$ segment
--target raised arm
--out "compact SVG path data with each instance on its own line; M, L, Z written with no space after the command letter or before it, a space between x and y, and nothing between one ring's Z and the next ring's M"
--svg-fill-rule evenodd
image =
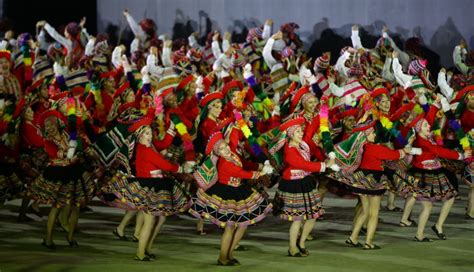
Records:
M129 14L128 10L125 10L123 13L131 29L135 36L141 40L141 41L145 41L146 39L146 34L143 30L138 24L133 17Z

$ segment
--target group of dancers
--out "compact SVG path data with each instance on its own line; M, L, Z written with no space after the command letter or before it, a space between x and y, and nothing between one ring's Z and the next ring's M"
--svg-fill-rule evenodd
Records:
M235 43L229 33L194 33L187 39L170 40L164 35L158 36L154 20L144 19L137 23L127 10L124 15L135 37L131 45L110 46L106 35L90 36L85 27L86 20L68 23L61 33L45 21L37 22L35 35L26 32L16 36L9 30L0 44L0 197L2 201L21 198L20 220L43 204L51 205L42 246L55 251L53 231L57 222L68 232L67 240L70 247L79 247L74 235L81 209L95 196L107 204L127 211L113 234L126 241L125 228L136 215L135 231L131 239L139 243L135 260L148 261L157 258L152 252L153 244L168 216L183 213L197 217L197 234L205 234L203 222L208 221L224 229L217 264L227 266L240 265L234 254L248 226L261 222L271 212L290 223L288 256L305 257L310 254L305 243L311 236L316 220L324 214L323 201L327 191L342 197L357 198L351 235L345 242L349 246L367 250L380 249L374 242L382 196L388 194L386 210L401 210L395 206L395 197L405 198L405 205L400 222L400 227L417 227L414 242L431 242L424 232L434 202L442 202L441 212L432 229L441 240L446 240L444 224L457 196L460 181L469 185L469 198L465 219L474 219L472 174L474 165L472 155L474 136L474 54L463 41L453 49L455 67L448 72L443 67L437 75L430 75L419 38L410 38L401 51L385 27L374 48L365 48L360 38L358 25L352 28L351 45L341 49L339 57L325 53L313 60L307 56L297 32L298 24L291 22L274 29L272 20L249 30L245 43ZM409 216L417 201L423 206L417 222ZM266 191L276 186L276 192L272 199ZM359 242L361 231L366 232L364 244Z

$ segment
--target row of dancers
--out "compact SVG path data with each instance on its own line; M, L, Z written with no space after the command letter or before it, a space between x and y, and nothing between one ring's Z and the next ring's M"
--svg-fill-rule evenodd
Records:
M343 48L335 62L327 52L312 61L307 55L297 34L298 25L292 22L283 25L273 34L273 21L267 20L263 26L250 29L245 42L237 44L229 33L193 33L188 40L171 40L157 35L155 21L146 18L137 23L127 10L123 12L135 36L128 53L125 45L118 45L112 50L105 35L92 36L87 33L84 20L66 25L63 36L45 21L38 22L36 36L24 32L15 39L10 32L1 43L0 60L0 148L1 152L0 193L1 200L22 198L19 220L25 220L28 208L38 211L39 204L51 205L42 246L54 251L53 230L58 219L68 232L67 239L70 247L79 247L74 235L81 209L95 196L108 205L126 210L123 220L113 232L120 240L125 240L125 226L137 215L136 228L132 240L139 242L135 260L148 261L154 259L153 244L168 216L186 212L198 219L197 232L204 235L204 220L223 228L218 264L226 266L240 265L234 254L248 226L260 223L271 212L290 223L288 256L305 257L310 254L305 245L316 222L325 212L322 203L326 192L358 199L351 234L344 243L367 250L380 249L374 242L382 196L388 193L387 210L402 210L394 205L396 196L406 200L399 226L417 228L414 241L431 242L424 232L435 201L443 202L437 223L430 227L439 239L446 240L444 224L459 192L459 181L463 180L470 187L466 219L474 218L472 175L472 145L474 137L474 89L473 78L474 54L463 41L454 49L453 58L456 67L449 72L440 68L435 84L427 66L420 39L410 39L401 51L385 27L374 48L363 47L358 26L352 28L351 45ZM409 217L418 199L423 207L417 222ZM276 186L276 192L271 200L267 191ZM359 235L365 229L365 243L360 243Z

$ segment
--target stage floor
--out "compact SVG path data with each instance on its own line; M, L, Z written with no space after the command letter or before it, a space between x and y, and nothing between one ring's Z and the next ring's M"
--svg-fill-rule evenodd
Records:
M235 267L222 267L215 265L218 256L221 230L207 222L205 228L209 235L201 236L195 234L195 220L185 215L170 218L165 224L162 234L157 238L154 249L157 259L149 263L134 261L137 244L131 241L119 241L111 232L121 219L123 212L117 209L105 207L98 201L93 201L90 206L94 212L81 214L77 237L79 248L69 248L65 239L66 233L56 230L53 237L58 249L52 252L40 245L44 232L47 217L48 207L41 207L44 215L41 219L34 215L29 215L35 222L18 223L16 219L20 201L7 202L0 210L0 272L15 271L106 271L112 272L131 271L296 271L462 271L474 271L474 221L464 219L467 196L467 187L461 186L461 200L457 200L445 225L446 241L438 240L431 229L439 213L440 203L435 204L432 215L425 231L427 236L435 240L431 243L419 243L412 241L416 231L415 227L403 228L398 225L402 212L390 212L382 210L376 235L375 243L381 246L381 250L367 251L349 247L344 242L349 235L353 216L353 210L356 200L341 199L329 194L325 201L326 217L317 223L312 233L316 240L308 241L306 245L311 255L305 258L295 258L287 257L289 223L271 215L258 225L249 228L241 244L246 247L247 251L238 251L235 255L243 265ZM416 204L412 218L417 219L422 205ZM129 237L132 233L133 226L129 226L126 233ZM397 198L397 205L402 208L403 202Z

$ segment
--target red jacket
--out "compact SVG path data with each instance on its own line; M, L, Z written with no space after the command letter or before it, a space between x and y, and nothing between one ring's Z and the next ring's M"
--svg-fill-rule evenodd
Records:
M137 144L136 151L136 176L140 178L151 178L152 176L151 171L158 170L162 170L174 172L178 172L180 166L165 159L160 153L156 151L151 147L147 147L141 144Z
M474 112L467 110L465 110L462 115L461 118L461 124L463 129L465 133L467 133L472 129L474 128Z
M259 172L255 171L258 169L258 164L253 163L240 160L240 158L235 153L231 153L234 159L233 161L229 161L221 157L218 162L217 166L218 170L219 183L224 184L231 186L236 187L240 186L242 179L254 179L258 177ZM244 170L249 169L251 170Z
M303 141L299 147L291 146L288 144L285 145L284 152L284 161L285 167L282 174L283 179L288 180L301 179L307 176L313 172L324 172L326 168L326 164L323 162L314 162L310 161L310 150L308 145Z
M417 137L414 143L414 146L419 147L423 150L421 155L415 155L412 164L415 168L426 169L432 170L433 169L438 169L442 167L439 158L442 158L454 160L458 160L462 158L461 154L453 150L441 147L434 143L420 137Z
M371 143L367 143L364 148L364 152L363 152L361 164L359 168L361 169L382 171L384 170L383 165L384 160L399 160L402 153L398 150L393 150L385 146Z
M180 104L180 108L183 110L184 114L188 120L194 120L198 117L199 113L199 109L197 100L195 96L190 97L192 98L187 98Z
M44 140L42 137L40 129L36 126L30 122L24 121L21 126L22 143L22 147L25 148L40 148L44 146Z

